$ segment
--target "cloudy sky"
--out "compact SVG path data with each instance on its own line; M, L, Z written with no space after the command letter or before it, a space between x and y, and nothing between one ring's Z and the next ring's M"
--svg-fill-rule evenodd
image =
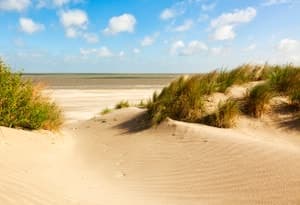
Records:
M203 72L218 68L229 68L244 63L289 63L300 64L300 0L253 0L249 1L241 0L0 0L0 56L15 69L30 72L137 72L145 73L152 72L161 72L165 73L174 72L184 73L189 72Z

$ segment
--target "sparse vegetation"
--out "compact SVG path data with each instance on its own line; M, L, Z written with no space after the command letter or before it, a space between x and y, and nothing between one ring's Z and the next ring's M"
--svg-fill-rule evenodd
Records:
M4 62L0 60L0 126L13 127L17 127L29 129L40 129L57 130L62 123L62 119L60 109L52 102L47 98L41 94L41 87L33 85L30 81L23 81L20 73L12 73L9 66L7 66Z
M115 109L121 109L126 108L130 106L128 101L123 100L121 101L115 105Z
M108 108L106 108L101 111L101 115L104 115L109 113L112 112L112 109Z
M245 108L246 112L252 116L257 117L261 117L263 113L267 110L267 105L268 107L269 102L274 95L272 90L269 84L267 83L263 83L265 84L261 84L257 85L254 87L247 93L245 101Z
M148 112L153 124L158 124L167 117L177 120L189 122L198 122L218 127L226 128L234 126L236 118L241 111L255 117L259 117L266 111L268 103L273 97L279 95L288 96L293 104L300 105L300 68L290 65L279 66L266 64L261 66L247 64L230 71L225 70L215 71L205 74L201 74L190 76L183 76L174 81L168 86L164 88L160 94L154 93L152 99L147 104ZM225 93L227 89L233 85L238 85L253 81L261 81L261 83L250 90L247 94L244 99L232 99L220 104L213 113L209 113L205 103L210 95L216 92L220 92ZM240 103L241 100L245 103Z

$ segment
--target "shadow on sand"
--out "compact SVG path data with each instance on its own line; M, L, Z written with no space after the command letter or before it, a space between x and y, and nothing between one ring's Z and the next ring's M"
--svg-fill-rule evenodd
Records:
M147 111L145 111L143 112L138 114L122 123L118 124L115 126L113 127L115 128L124 130L123 134L135 133L140 132L144 130L149 129L151 126L151 119L150 119L148 114Z

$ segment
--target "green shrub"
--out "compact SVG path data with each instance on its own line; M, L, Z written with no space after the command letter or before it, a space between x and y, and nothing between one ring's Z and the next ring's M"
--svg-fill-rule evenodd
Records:
M101 115L104 115L109 113L112 112L112 109L108 108L106 108L101 111Z
M264 84L257 85L254 87L247 93L245 105L245 111L252 116L257 117L261 117L264 112L265 112L270 100L274 95L274 94L269 84L268 83L264 83Z
M5 63L0 60L0 126L13 127L19 127L29 129L44 129L55 130L59 128L62 123L61 112L58 107L47 98L41 95L41 90L38 86L34 86L30 81L23 81L20 73L11 73L10 69Z
M126 108L130 106L128 101L125 101L123 100L121 101L115 105L115 109L121 109Z
M228 100L224 102L220 102L216 111L212 114L206 116L201 119L200 122L204 124L216 127L223 128L230 128L234 126L235 126L236 120L240 112L239 107L237 102L231 99Z

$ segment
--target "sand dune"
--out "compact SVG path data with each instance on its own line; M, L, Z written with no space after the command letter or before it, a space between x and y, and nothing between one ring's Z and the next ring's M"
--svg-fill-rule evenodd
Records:
M300 204L300 145L299 130L288 130L279 129L275 124L257 121L245 118L240 119L238 127L234 129L221 129L169 120L154 128L145 128L141 122L144 111L136 108L129 108L83 122L66 125L60 133L54 134L47 132L33 132L1 128L2 134L0 140L0 204L82 204L86 205L103 204L206 204Z

